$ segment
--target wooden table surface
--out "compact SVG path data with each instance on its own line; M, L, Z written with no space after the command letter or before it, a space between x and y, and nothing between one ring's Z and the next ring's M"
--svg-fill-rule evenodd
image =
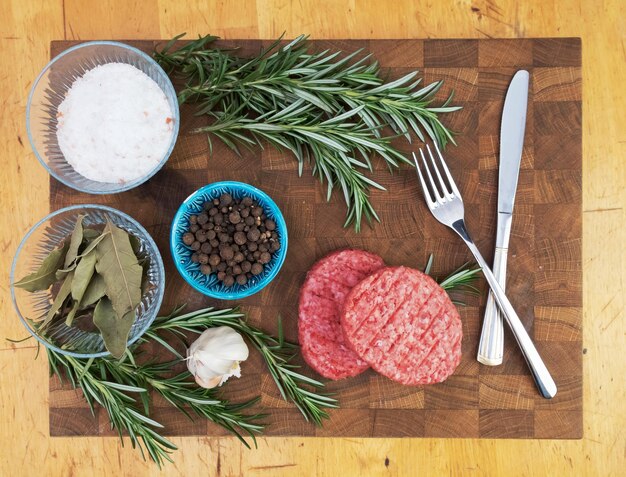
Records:
M228 38L273 38L285 31L288 38L305 32L316 38L450 38L580 36L583 44L583 140L584 394L584 439L576 441L525 440L261 438L258 450L246 450L234 438L174 438L179 450L174 457L176 464L167 466L167 475L289 475L527 475L622 475L626 449L626 362L622 354L625 342L624 287L626 280L624 209L626 198L626 97L623 93L626 53L625 25L626 5L619 0L523 1L484 0L444 2L410 0L389 2L342 0L206 1L4 0L0 25L0 250L0 460L0 475L158 475L155 465L144 462L128 444L123 450L116 438L50 438L48 434L48 386L46 358L34 360L36 348L31 341L14 344L3 338L22 338L25 334L10 303L8 271L21 236L48 211L48 177L31 152L25 128L25 106L31 82L48 60L51 39L120 39L167 38L184 31L191 35L211 33Z

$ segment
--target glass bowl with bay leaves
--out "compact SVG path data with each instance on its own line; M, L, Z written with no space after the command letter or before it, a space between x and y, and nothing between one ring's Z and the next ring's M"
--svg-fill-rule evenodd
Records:
M17 250L10 274L12 299L19 318L31 334L45 346L65 355L84 358L107 356L121 357L129 346L137 341L150 325L159 311L165 289L165 274L162 258L155 243L146 230L131 217L113 208L97 205L79 205L61 209L43 218L24 237Z

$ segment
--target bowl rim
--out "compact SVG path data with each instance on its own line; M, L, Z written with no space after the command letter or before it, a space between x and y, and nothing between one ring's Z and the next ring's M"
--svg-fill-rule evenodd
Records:
M71 47L59 54L49 61L37 76L32 85L28 96L26 110L26 126L27 134L31 148L37 159L50 175L63 184L75 190L95 195L100 195L124 192L142 184L154 176L165 164L173 152L178 137L180 124L180 110L176 92L170 78L165 71L154 59L144 52L125 43L114 41L88 41ZM174 123L171 142L167 151L157 166L145 176L113 189L104 191L96 191L73 184L52 170L43 159L35 145L30 125L31 121L31 106L35 91L44 74L61 58L81 48L106 45L119 47L136 53L161 71L167 80L164 92L166 96L174 98L175 107L172 112Z
M275 202L267 193L253 185L237 181L220 181L208 184L198 189L187 197L180 205L172 221L170 229L170 251L177 271L188 284L197 291L212 298L223 300L232 300L241 299L252 295L262 290L276 277L283 265L286 257L288 246L288 234L287 225L281 210ZM281 246L276 265L262 281L242 292L232 293L215 292L196 283L188 274L179 262L180 257L176 252L177 241L175 231L184 214L188 209L191 201L195 200L197 197L220 187L238 188L260 197L263 202L273 206L277 212L276 217L279 227L284 232L281 238Z
M52 349L61 354L81 358L97 358L110 355L110 351L105 351L97 353L79 353L63 349L45 340L32 330L28 324L20 311L15 294L15 270L17 266L17 260L29 237L46 221L56 216L69 211L78 209L91 208L108 212L122 217L135 225L145 236L148 242L156 252L157 264L160 273L165 279L165 272L163 260L159 250L152 237L139 222L127 214L117 209L108 206L96 204L79 204L59 209L45 216L32 226L20 242L14 256L12 263L9 277L10 281L11 297L14 308L20 320L26 329L35 339L46 347ZM127 347L133 345L147 330L157 316L161 306L165 290L165 284L158 289L156 312L139 331L136 336L127 342Z

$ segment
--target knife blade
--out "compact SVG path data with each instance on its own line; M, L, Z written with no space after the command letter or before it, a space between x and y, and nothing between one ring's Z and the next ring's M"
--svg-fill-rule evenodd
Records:
M505 289L507 254L511 229L513 209L519 174L524 140L529 84L529 72L521 70L514 75L506 94L501 122L497 220L496 245L492 270L500 285ZM477 360L483 364L493 366L501 364L503 359L503 345L504 338L502 317L491 292L487 301L477 356Z

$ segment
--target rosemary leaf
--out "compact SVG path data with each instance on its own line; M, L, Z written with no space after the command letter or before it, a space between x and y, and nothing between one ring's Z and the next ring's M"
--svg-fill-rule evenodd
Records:
M211 136L215 136L238 154L238 145L263 147L264 142L292 153L297 159L301 175L305 163L311 163L313 174L322 182L326 182L329 200L333 189L340 189L347 206L345 226L354 225L356 232L360 230L363 218L369 223L379 219L370 201L370 187L383 188L365 174L372 170L370 156L377 155L385 161L391 171L408 159L391 142L392 137L403 136L410 141L412 131L422 142L427 136L441 146L454 141L452 133L440 122L439 116L461 108L449 105L451 96L440 106L432 106L433 98L444 83L440 81L418 88L422 80L416 80L417 71L392 81L385 81L385 74L370 55L363 56L361 50L342 56L340 51L310 52L306 36L300 36L281 47L280 38L254 58L242 58L233 50L216 49L212 44L216 37L204 36L173 51L173 46L180 34L153 56L172 75L186 82L178 94L179 103L196 103L198 115L205 115L212 119L211 125L193 130L207 135L212 150ZM395 136L384 136L383 131L387 126L393 130Z

